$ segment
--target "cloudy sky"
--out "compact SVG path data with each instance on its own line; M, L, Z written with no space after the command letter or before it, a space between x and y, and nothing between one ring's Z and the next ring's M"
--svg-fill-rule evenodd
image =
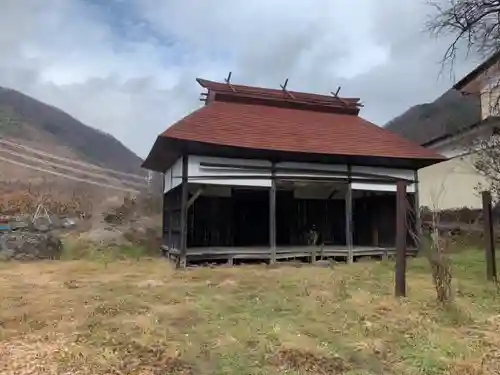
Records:
M423 0L108 0L0 0L0 85L16 89L62 109L89 125L111 133L139 155L145 157L157 134L201 104L198 100L201 89L195 82L196 76L221 81L231 70L233 83L264 85L277 88L288 76L290 89L327 93L342 85L341 95L361 97L365 105L361 116L381 125L413 105L435 99L478 62L471 59L459 59L452 75L448 69L442 75L440 61L446 47L447 40L436 40L423 31L431 10Z

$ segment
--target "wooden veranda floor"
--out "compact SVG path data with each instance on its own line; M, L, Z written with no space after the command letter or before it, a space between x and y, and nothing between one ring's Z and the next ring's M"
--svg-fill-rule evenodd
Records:
M230 261L237 259L242 260L257 260L268 261L271 257L271 252L269 247L197 247L197 248L187 248L187 261L221 261L225 260ZM348 258L349 252L347 246L326 245L317 247L309 246L282 246L276 248L276 260L286 260L290 259L311 257L315 250L317 259L324 258ZM379 257L395 255L395 247L354 246L352 250L354 258L369 256ZM180 252L176 249L169 250L167 246L162 246L163 254L169 257L177 257ZM415 256L418 250L414 248L407 248L407 256Z

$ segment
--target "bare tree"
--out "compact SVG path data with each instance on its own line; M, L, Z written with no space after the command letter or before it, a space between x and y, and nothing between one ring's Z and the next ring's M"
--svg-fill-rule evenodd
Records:
M488 58L500 52L500 0L429 0L428 2L433 9L432 17L427 24L427 29L436 37L450 38L450 42L443 56L443 67L448 66L453 69L457 54L465 49L467 55L472 54L484 58ZM472 156L472 165L476 171L484 177L488 186L478 186L478 189L490 189L495 197L500 197L500 136L495 133L487 133L476 139L470 140L467 149ZM500 106L500 64L498 62L482 74L476 94L480 96L483 111L488 111L488 115L498 114ZM467 126L472 124L463 124Z
M492 134L489 138L476 140L473 144L474 149L473 165L477 172L483 176L487 182L487 186L478 185L478 190L490 190L496 201L500 196L500 136L497 134Z
M433 7L435 12L427 25L428 30L433 34L437 36L451 36L452 40L444 55L444 62L453 63L460 48L466 47L468 52L473 52L484 57L492 55L500 50L500 0L429 0L428 3Z

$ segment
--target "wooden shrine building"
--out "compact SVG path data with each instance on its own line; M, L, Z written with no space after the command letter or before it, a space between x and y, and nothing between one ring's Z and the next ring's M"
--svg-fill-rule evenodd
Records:
M359 117L361 105L358 98L340 98L338 92L328 96L289 91L284 84L281 90L236 85L198 79L198 83L208 91L202 95L205 105L174 124L158 136L142 167L164 174L164 189L163 250L170 256L176 257L181 265L198 260L248 258L274 260L310 255L312 246L320 246L323 256L342 256L351 261L358 255L376 255L395 251L396 181L405 181L408 200L415 209L418 205L415 193L418 189L417 170L444 160L442 156L404 139ZM416 228L418 214L412 218L410 227ZM408 247L412 247L412 236L408 234Z

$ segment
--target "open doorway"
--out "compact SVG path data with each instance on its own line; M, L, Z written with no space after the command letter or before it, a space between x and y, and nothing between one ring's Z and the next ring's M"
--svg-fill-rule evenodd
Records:
M232 219L230 224L233 228L234 236L234 246L269 246L270 241L269 236L270 221L269 208L269 191L266 189L233 189L232 197L233 209Z
M396 237L396 226L397 204L395 192L387 192L355 191L353 194L353 245L358 246L395 247ZM416 247L416 226L415 197L415 193L407 193L407 218L406 223L408 227L407 242L408 246L412 247Z
M342 182L294 181L279 181L276 200L277 246L306 246L311 244L311 235L313 231L318 235L316 244L335 245L346 245L345 226L345 199L347 184Z

